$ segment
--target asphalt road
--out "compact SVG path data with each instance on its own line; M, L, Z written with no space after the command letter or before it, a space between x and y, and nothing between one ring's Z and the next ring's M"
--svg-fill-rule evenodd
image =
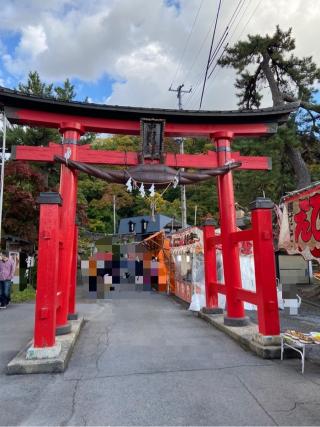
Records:
M31 337L33 325L33 304L13 305L0 313L0 425L248 425L320 425L320 366L307 361L305 375L301 376L299 360L289 359L283 362L263 360L244 350L229 338L183 308L172 299L152 293L135 298L123 298L105 302L79 305L79 310L87 319L67 371L63 374L11 376L6 376L4 372L6 364Z

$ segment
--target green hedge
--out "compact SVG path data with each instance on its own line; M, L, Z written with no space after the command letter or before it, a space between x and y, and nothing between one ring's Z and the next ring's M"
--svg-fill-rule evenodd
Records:
M16 303L21 303L35 300L36 291L33 287L29 285L22 291L19 290L19 285L13 284L11 290L11 302Z

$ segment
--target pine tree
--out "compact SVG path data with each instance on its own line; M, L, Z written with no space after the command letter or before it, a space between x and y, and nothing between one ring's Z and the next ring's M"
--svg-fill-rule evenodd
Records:
M53 84L49 84L49 85L44 82L41 81L39 74L37 71L30 71L28 75L28 79L26 84L19 83L18 88L20 92L32 95L52 98L54 97L53 92Z
M69 79L67 78L64 82L62 87L58 86L54 88L54 92L56 93L55 98L61 101L71 101L76 97L76 93L74 87L71 83Z
M234 46L226 49L226 54L219 60L219 64L223 67L227 66L232 67L237 71L238 76L235 85L238 90L239 108L250 109L260 107L262 97L261 90L267 83L270 89L274 106L279 106L299 99L301 107L310 111L320 111L320 106L313 104L312 100L315 90L313 86L320 78L320 70L313 61L311 56L300 59L291 53L295 48L295 41L291 35L292 30L282 31L278 25L273 36L249 35L247 41L240 41ZM311 180L310 173L301 154L301 142L299 147L296 143L292 144L292 139L288 137L285 141L285 151L297 178L297 187L301 188L310 184ZM313 113L309 113L313 118Z

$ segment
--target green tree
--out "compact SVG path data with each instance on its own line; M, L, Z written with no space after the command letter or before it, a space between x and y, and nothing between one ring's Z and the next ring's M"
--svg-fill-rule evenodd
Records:
M36 96L54 98L63 101L72 101L76 95L74 88L69 79L65 80L62 86L53 87L53 84L48 84L42 81L37 71L29 71L27 82L25 84L19 83L17 90L23 93ZM9 150L12 145L26 145L37 146L41 145L46 146L50 142L60 142L61 137L58 131L59 130L47 128L13 126L13 129L9 130L7 134L7 145Z
M283 32L278 25L273 36L249 35L247 41L240 41L226 50L226 54L218 62L223 67L233 67L237 72L238 77L235 84L238 90L239 106L246 109L259 108L262 97L261 90L267 83L271 93L274 107L282 105L287 101L291 102L300 98L302 107L316 111L320 110L319 106L312 104L312 98L315 92L314 85L320 78L320 70L313 61L311 57L298 58L291 53L295 48L295 41L291 35L291 29ZM301 140L295 139L294 144L289 130L288 137L284 134L285 142L285 153L291 164L297 178L297 187L301 188L310 184L311 180L310 172L301 154L302 148Z
M18 90L23 93L36 96L48 97L52 98L54 97L53 92L53 84L49 84L49 85L44 82L42 82L38 72L36 71L30 71L28 75L27 83L26 84L20 83L18 85Z
M113 135L112 137L106 138L100 138L94 141L92 145L93 149L108 150L113 150L125 152L132 151L139 151L140 147L140 138L138 137L123 135Z
M67 78L64 82L62 87L57 85L54 89L55 94L56 92L55 98L60 101L65 101L67 102L72 100L76 97L76 93L74 87L71 83L69 79Z

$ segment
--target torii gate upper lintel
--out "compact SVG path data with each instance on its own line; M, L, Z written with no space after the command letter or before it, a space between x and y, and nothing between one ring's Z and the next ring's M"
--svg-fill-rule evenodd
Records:
M229 111L225 112L172 110L109 106L74 102L60 102L52 99L35 97L0 88L0 101L10 122L25 125L58 128L63 137L61 145L50 143L48 147L35 147L15 146L11 157L17 160L53 162L55 156L64 156L66 150L70 150L70 160L91 164L118 165L134 166L139 164L139 153L127 152L96 150L87 145L79 146L78 141L84 132L102 132L135 135L140 134L140 120L144 118L165 120L164 136L205 136L211 138L217 151L206 154L166 154L163 161L166 166L180 168L207 169L221 167L233 161L241 163L240 169L249 170L271 170L270 160L266 157L241 156L239 152L231 152L231 143L233 138L244 136L261 136L275 133L278 125L286 122L290 113L297 109L298 103L288 104L284 106L253 111ZM49 310L44 309L44 301L37 297L34 347L53 346L55 341L55 324L61 333L68 332L68 316L75 316L75 274L77 238L77 230L75 224L77 189L77 173L62 164L61 169L60 190L62 205L60 209L60 232L58 237L52 220L49 231L59 239L59 245L52 246L56 252L51 256L59 258L58 278L53 275L52 280L57 288L55 304ZM218 177L219 202L223 257L227 295L227 318L230 325L234 320L236 325L245 324L245 315L242 300L238 298L236 290L242 287L237 243L231 237L236 230L236 224L232 172L230 171ZM47 278L40 267L38 275L38 289L44 289ZM41 239L46 239L46 228L42 230L40 223L39 242L39 262L40 260L40 246L44 251L45 246ZM58 211L48 204L48 212L57 219ZM272 331L278 332L279 326L275 320ZM42 327L47 321L47 329ZM210 282L205 286L214 286ZM56 313L50 313L57 308ZM216 301L211 302L214 306Z

